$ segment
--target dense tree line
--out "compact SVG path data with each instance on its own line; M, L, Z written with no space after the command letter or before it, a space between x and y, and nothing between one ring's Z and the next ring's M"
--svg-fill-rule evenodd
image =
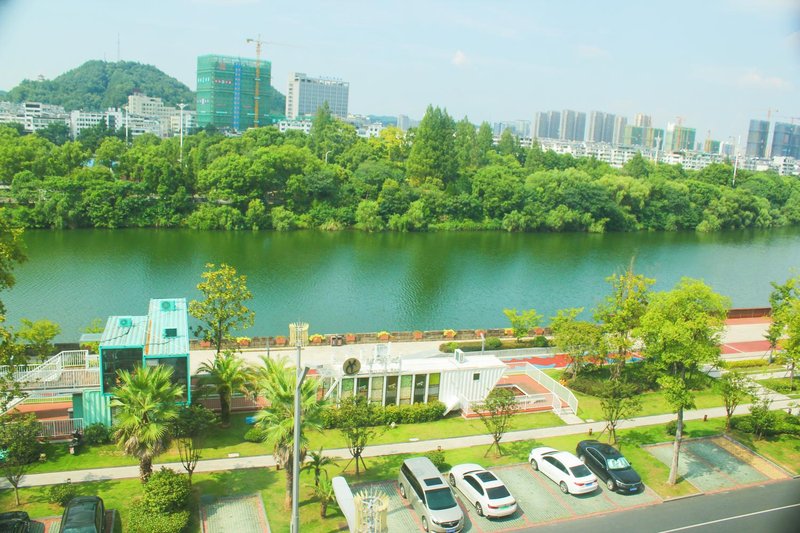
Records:
M75 142L48 138L46 134L22 135L12 127L0 127L0 182L10 186L5 207L19 224L30 228L125 227L188 227L198 229L275 229L312 228L411 231L485 229L516 231L591 231L687 230L708 231L741 228L763 228L795 224L800 221L800 181L795 177L739 171L733 187L733 170L730 164L713 164L700 171L688 171L677 165L655 165L637 155L620 170L591 158L578 159L533 147L523 150L514 136L506 132L495 146L488 123L476 128L465 118L457 123L443 109L430 107L418 128L405 133L393 127L385 128L377 138L359 139L353 127L332 117L326 108L319 111L309 136L295 130L282 134L272 127L249 130L239 137L227 137L212 130L185 137L182 158L177 138L163 140L145 134L129 144L100 126L87 131Z

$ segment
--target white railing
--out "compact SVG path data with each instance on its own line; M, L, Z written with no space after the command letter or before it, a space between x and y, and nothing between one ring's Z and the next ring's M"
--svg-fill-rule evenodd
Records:
M49 438L59 436L66 436L70 435L77 430L83 431L83 418L72 418L68 419L48 420L39 421L40 427L39 437Z
M61 358L62 368L76 367L89 368L98 366L98 356L95 354L90 356L87 350L73 350L69 351L63 351L58 354Z
M561 414L565 411L562 407L561 402L566 403L572 411L572 413L577 414L578 404L578 400L572 392L536 367L528 363L516 364L510 363L508 368L505 374L523 373L553 393L560 401L553 399L553 410Z
M30 380L23 385L23 390L28 391L65 390L80 389L99 386L100 382L100 374L97 370L76 369L71 370L62 370L54 375L48 375L42 374L43 379L36 379Z
M24 390L35 389L48 389L65 388L73 386L82 387L99 385L99 361L97 355L89 355L87 350L74 350L72 351L63 351L38 365L18 365L14 367L0 366L0 372L7 373L9 369L13 371L13 379L20 384Z

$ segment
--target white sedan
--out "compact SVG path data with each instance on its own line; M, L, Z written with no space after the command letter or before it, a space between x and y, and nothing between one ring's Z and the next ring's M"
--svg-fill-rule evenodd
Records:
M517 508L516 500L509 492L501 480L478 464L461 464L453 467L450 472L449 477L450 484L459 490L463 496L469 503L474 505L478 515L493 518L504 517L513 514Z
M559 451L549 447L540 447L532 449L529 455L529 462L534 470L539 470L553 481L558 484L562 492L566 494L582 494L594 491L599 487L596 476L573 454L565 451Z

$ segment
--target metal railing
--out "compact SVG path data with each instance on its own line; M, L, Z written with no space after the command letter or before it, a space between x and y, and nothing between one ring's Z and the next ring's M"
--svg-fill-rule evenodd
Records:
M562 407L561 402L566 403L574 414L577 414L578 404L578 400L572 392L536 367L528 363L508 363L509 368L506 371L506 375L517 373L523 373L553 393L560 401L553 401L553 409L557 412L562 414L567 411Z
M48 438L60 436L68 436L77 430L83 431L83 418L71 418L69 419L47 420L39 421L40 427L40 431L38 436Z
M230 407L231 411L251 411L258 410L264 407L266 403L262 397L254 398L247 396L238 396L236 395L232 397ZM218 396L210 396L198 399L197 402L211 410L220 410L221 406L220 401Z
M48 391L80 389L92 387L99 387L100 383L100 373L94 370L79 369L61 370L54 374L41 373L41 379L32 379L23 384L24 391Z

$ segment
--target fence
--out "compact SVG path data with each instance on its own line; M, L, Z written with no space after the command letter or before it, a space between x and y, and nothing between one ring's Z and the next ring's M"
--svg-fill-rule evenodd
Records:
M559 398L561 402L554 402L553 405L555 411L563 414L566 410L559 404L563 402L567 404L572 413L577 414L578 404L578 400L572 392L536 367L528 363L517 364L509 363L509 369L505 374L523 373L550 391Z
M231 402L231 411L254 411L262 408L266 405L266 401L263 397L254 398L246 396L241 396L237 395L232 397ZM209 409L217 411L221 411L221 404L218 396L199 398L198 403L199 403Z
M47 420L39 421L40 427L39 437L50 438L56 437L68 436L77 430L83 431L83 418L71 418L69 419Z
M549 393L543 394L533 394L521 395L514 398L517 404L517 412L527 412L539 410L551 409L555 411L561 408L561 401L555 394ZM468 400L460 395L459 400L461 407L462 416L467 417L478 415L478 410L474 408L482 402Z

